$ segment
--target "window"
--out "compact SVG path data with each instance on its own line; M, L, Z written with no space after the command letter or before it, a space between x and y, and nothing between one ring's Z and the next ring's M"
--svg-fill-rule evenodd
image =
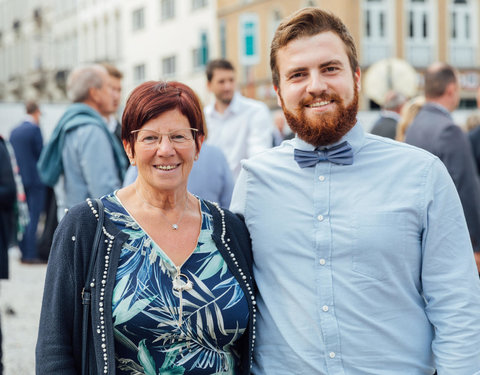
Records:
M192 6L192 10L194 10L206 7L208 4L208 0L191 0Z
M133 78L134 84L136 86L144 82L145 80L145 70L146 72L145 64L141 64L134 66Z
M260 59L259 52L259 47L258 26L259 22L258 15L254 13L245 13L240 15L239 26L239 37L240 63L248 66L258 64Z
M175 17L175 11L174 0L161 0L161 20L166 20L171 19Z
M200 46L197 48L193 49L192 53L193 65L194 70L203 70L205 67L208 61L208 53L209 55L208 46L208 39L207 34L206 32L202 32L200 36Z
M450 24L449 43L449 62L453 65L459 67L474 67L478 41L477 36L476 23L473 22L472 15L477 13L476 2L469 0L450 0L449 9Z
M406 25L407 35L405 47L406 47L406 59L415 67L427 67L435 58L434 53L435 39L434 31L433 33L435 11L433 7L436 3L431 0L410 0L405 3L406 9Z
M143 29L145 27L144 18L144 8L140 8L135 10L132 12L132 30L135 31Z
M393 5L391 0L363 0L363 23L364 37L362 41L362 45L363 51L362 56L364 65L370 65L375 62L382 59L392 57L394 48L394 42L393 33L395 18L392 13Z
M162 61L162 74L163 78L166 78L175 76L176 72L176 56L168 56L170 57L163 58Z

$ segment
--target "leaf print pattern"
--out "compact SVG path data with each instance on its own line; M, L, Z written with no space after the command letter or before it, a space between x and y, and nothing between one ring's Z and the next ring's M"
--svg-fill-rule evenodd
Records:
M179 270L162 250L127 212L115 195L104 197L105 214L124 232L130 235L121 251L112 301L117 373L123 375L134 375L138 374L157 375L219 374L234 375L236 359L234 345L245 331L248 321L248 305L242 290L230 271L212 239L213 221L207 206L201 200L202 225L196 249ZM192 282L193 287L182 291L174 290L172 283L179 271ZM178 318L181 310L183 319Z

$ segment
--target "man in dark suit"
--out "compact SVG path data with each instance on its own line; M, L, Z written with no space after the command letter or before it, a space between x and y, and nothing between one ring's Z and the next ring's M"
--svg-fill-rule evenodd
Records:
M477 90L477 94L476 98L477 102L477 111L473 112L467 119L467 126L470 125L470 129L469 133L468 133L472 148L478 172L480 176L480 85Z
M22 263L42 263L38 258L36 244L36 232L40 214L44 208L45 202L45 186L40 180L36 165L43 147L43 141L41 132L39 126L40 114L40 110L36 102L30 101L26 103L26 111L27 115L23 122L13 130L10 137L10 141L14 149L15 155L24 187L28 206L30 220L23 237L19 244L20 249L22 253Z
M16 189L12 167L10 160L10 156L5 143L5 140L0 135L0 279L8 279L8 248L12 231L12 225L14 221L14 206L16 199ZM1 324L0 327L0 375L3 375L3 370L2 358L3 354L2 345L2 337Z
M459 101L459 89L458 75L455 69L446 63L435 63L427 69L425 76L425 92L426 102L407 130L405 142L420 147L439 157L445 165L455 183L464 211L475 255L477 266L480 271L480 184L478 178L470 143L465 133L454 122L450 113L457 108Z
M385 99L380 116L374 124L372 128L371 133L377 135L390 138L391 139L395 139L396 135L396 130L397 124L400 118L400 114L401 110L407 99L402 93L395 91L390 91L385 94Z

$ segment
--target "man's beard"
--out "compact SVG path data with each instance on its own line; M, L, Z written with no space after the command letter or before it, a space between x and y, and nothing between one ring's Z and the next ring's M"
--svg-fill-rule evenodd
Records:
M291 112L285 106L283 99L279 93L280 98L285 117L292 131L297 134L300 139L317 147L329 145L339 141L356 123L356 117L358 110L358 92L356 84L354 90L354 96L351 103L346 108L343 101L337 94L325 95L321 95L317 97L310 97L301 101L296 110ZM339 107L333 112L327 112L323 114L319 114L313 119L307 117L306 113L305 105L316 99L321 100L332 101Z
M217 100L225 105L229 105L233 99L234 94L233 93L229 93L225 94L226 93L222 93L217 96L216 97Z

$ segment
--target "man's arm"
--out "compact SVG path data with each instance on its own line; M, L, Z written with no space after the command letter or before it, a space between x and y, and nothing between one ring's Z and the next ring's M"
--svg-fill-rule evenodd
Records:
M252 113L249 119L249 137L247 143L247 158L249 158L253 155L272 147L273 135L273 125L271 116L267 107L259 101L258 106Z
M43 140L40 128L36 127L33 130L34 134L33 141L34 154L37 161L40 157L41 152L43 147Z
M246 191L247 183L246 185L247 175L247 171L242 167L239 175L236 181L233 192L230 206L230 210L235 213L237 213L245 217L246 197Z
M230 204L232 196L234 185L233 177L227 161L220 149L220 154L217 160L221 169L223 183L222 184L222 189L220 199L220 203L219 201L221 207L228 208Z
M421 272L422 290L426 302L425 311L434 328L435 334L432 346L438 375L461 375L480 374L480 282L473 257L471 244L462 209L455 187L441 161L435 160L425 180L424 210L422 244L422 268Z

